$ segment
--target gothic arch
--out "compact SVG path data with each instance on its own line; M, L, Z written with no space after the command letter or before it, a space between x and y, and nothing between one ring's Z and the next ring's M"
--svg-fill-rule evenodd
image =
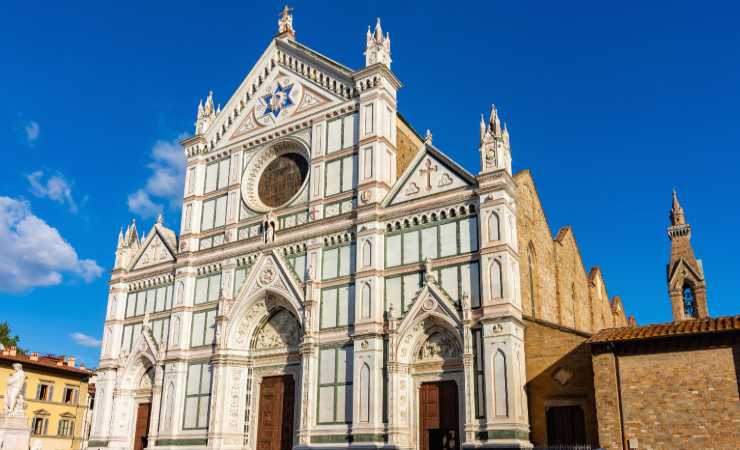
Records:
M396 357L398 362L406 364L411 364L416 363L423 345L435 334L446 338L453 348L461 357L463 347L462 336L458 325L447 317L435 312L430 312L421 315L415 320L413 325L408 327L399 337L396 352Z
M259 323L255 329L254 333L250 340L250 350L296 349L300 342L302 337L302 333L298 319L288 310L283 307L277 306L268 312Z
M227 322L225 331L219 342L221 346L230 349L247 350L251 348L257 332L280 310L288 312L295 320L300 331L302 327L302 308L296 304L296 300L288 298L281 292L268 288L262 288L247 299L236 300L237 304L227 315Z

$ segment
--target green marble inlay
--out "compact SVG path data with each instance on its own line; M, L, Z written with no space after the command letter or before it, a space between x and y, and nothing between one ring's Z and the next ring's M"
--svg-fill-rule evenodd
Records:
M480 440L510 439L517 439L526 440L529 438L529 434L526 432L518 430L490 430L490 431L477 432L477 438Z
M97 447L108 447L108 441L89 441L88 446L88 447L92 448Z
M207 445L207 438L190 438L186 439L158 439L156 443L157 446L184 446L203 445Z
M351 436L347 434L343 434L339 435L319 435L311 437L311 442L317 444L342 443L346 443L351 442Z

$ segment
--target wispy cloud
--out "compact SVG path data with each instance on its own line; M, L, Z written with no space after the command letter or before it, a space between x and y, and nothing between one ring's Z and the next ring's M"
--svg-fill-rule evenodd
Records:
M100 340L93 337L80 332L74 332L70 334L71 338L79 345L87 347L99 347L101 343Z
M65 275L91 282L102 275L103 269L93 260L79 258L74 248L64 240L56 228L49 225L43 220L32 213L30 206L27 202L9 197L0 196L0 256L0 292L22 292L38 287L61 284Z
M172 208L179 207L183 191L185 171L185 158L183 150L178 141L181 137L171 141L163 140L156 141L152 149L151 162L146 166L153 171L146 182L144 187L128 195L127 203L130 211L144 218L153 217L163 211L165 201Z
M147 191L143 189L140 189L128 196L127 203L129 210L143 218L154 217L163 211L163 207L160 203L155 203L150 197Z
M26 135L26 140L29 146L33 146L38 139L40 135L40 126L38 122L32 120L26 124L24 128Z
M48 198L62 205L66 204L69 208L70 212L74 213L78 213L78 207L72 195L72 183L65 178L62 174L58 173L51 175L44 180L44 173L41 169L32 173L26 177L30 185L30 190L33 195L40 198Z

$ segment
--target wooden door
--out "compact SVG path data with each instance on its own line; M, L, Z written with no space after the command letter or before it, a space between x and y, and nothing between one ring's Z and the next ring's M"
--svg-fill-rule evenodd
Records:
M442 382L422 384L419 396L419 426L420 430L419 445L419 450L459 450L460 446L457 386L452 380Z
M147 447L147 439L151 410L151 403L142 403L138 405L135 427L134 450L142 450Z
M291 376L265 377L261 385L259 409L259 419L257 441L257 450L291 450L293 441L294 387L294 382Z
M569 406L560 406L547 408L547 440L549 445L560 444L586 444L585 427L585 420L583 410L580 406L574 405Z

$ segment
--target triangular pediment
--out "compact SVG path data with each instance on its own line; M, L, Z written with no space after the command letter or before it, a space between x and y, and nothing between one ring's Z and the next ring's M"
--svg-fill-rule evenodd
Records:
M169 230L164 229L162 225L157 224L152 229L132 260L133 261L129 270L134 270L165 263L175 262L175 254L176 242L174 242L174 234Z
M668 277L670 286L675 286L680 282L682 282L687 279L696 282L703 280L703 276L699 273L693 265L688 263L684 258L680 258L669 267L669 275Z
M283 124L312 114L324 108L346 101L349 97L350 90L354 88L352 70L294 41L275 39L269 45L203 135L205 142L216 144L224 138L230 143L266 131Z
M237 293L237 298L242 299L244 298L249 299L260 291L267 290L280 295L284 297L296 306L296 310L300 310L304 299L304 294L301 281L295 276L293 271L277 252L271 250L258 257L251 269L241 289L241 292Z
M434 316L446 322L453 328L458 328L462 326L462 315L449 295L432 279L426 281L425 285L418 291L411 308L406 313L398 328L399 334L403 335L405 331L429 316Z
M475 184L475 178L463 168L438 149L430 144L425 144L401 175L384 201L384 206L393 205L430 196L460 188L468 187Z
M134 336L130 352L127 357L125 367L132 367L135 361L143 357L149 360L153 364L157 362L160 349L152 333L149 325L147 322L148 318L146 318L144 327L143 325L138 336Z

